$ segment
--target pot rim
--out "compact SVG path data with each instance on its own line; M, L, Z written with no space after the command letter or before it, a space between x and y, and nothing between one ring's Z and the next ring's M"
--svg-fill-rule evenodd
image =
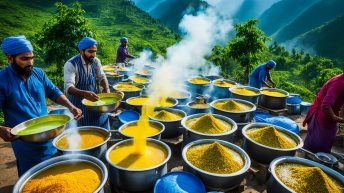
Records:
M281 89L273 88L262 88L261 90L260 88L261 94L262 95L275 98L286 98L290 96L289 92L286 91ZM277 91L281 93L286 94L286 96L274 96L263 94L265 93L261 92L266 90L271 91Z
M171 107L157 107L154 109L154 113L157 110L165 110L179 113L183 115L183 117L179 119L170 121L162 120L154 118L150 115L148 115L149 119L151 119L151 120L163 123L170 123L179 122L188 115L183 111L184 110L169 108Z
M119 91L123 93L140 92L143 91L141 90L145 88L145 86L141 84L139 84L128 82L120 82L112 86L113 89L117 91ZM131 84L140 88L140 90L130 91L125 91L117 89L117 86L120 84L123 83Z
M257 145L271 150L288 152L291 151L295 151L303 147L304 144L301 138L301 137L290 131L282 127L276 125L265 123L251 123L243 127L242 132L243 137L244 135L244 139L248 140L253 143ZM272 126L279 130L279 131L284 133L286 134L290 137L291 136L293 140L297 142L297 146L293 148L287 149L283 149L270 147L259 143L247 136L246 131L252 128L253 127L264 127L267 126ZM297 139L298 141L294 140Z
M248 155L243 149L236 145L223 140L215 139L202 139L191 142L184 147L182 151L182 155L183 159L188 165L189 166L199 172L215 177L220 177L224 178L238 176L243 174L249 169L251 165L251 161L249 156ZM240 154L244 160L244 166L239 170L233 173L227 174L219 174L208 172L199 168L198 168L189 162L186 156L187 151L191 146L203 144L208 144L213 142L217 142L230 148Z
M256 104L255 106L252 102L240 99L232 98L226 98L222 99L219 99L215 100L210 103L210 106L215 109L223 112L235 114L239 114L248 113L256 111ZM216 103L222 101L229 101L227 100L232 100L237 101L241 103L247 104L253 107L250 110L241 112L236 112L228 111L216 108L214 105Z
M146 136L145 138L149 138L157 136L161 134L165 130L165 126L161 123L157 121L153 120L149 120L149 123L151 123L159 125L160 129L160 131L159 132L155 134L150 136ZM134 121L133 121L123 124L118 130L118 132L122 135L129 138L133 138L133 136L130 136L123 133L122 130L129 126L130 125L137 124L138 120Z
M148 79L150 78L141 77L143 76L131 75L133 76L129 76L128 79L129 80L133 82L131 83L142 85L146 85L152 83L152 80ZM135 77L142 78L148 81L145 83L137 83L130 79Z
M238 95L246 97L256 97L261 95L261 93L259 89L252 87L248 86L236 85L238 86L229 87L229 90L230 92L235 94ZM233 89L237 89L238 88L243 88L249 90L254 91L258 94L252 95L243 95L238 93L232 92Z
M193 85L203 86L207 86L211 84L212 81L209 79L205 77L199 76L194 76L194 77L187 79L187 83ZM198 78L208 80L209 82L205 84L196 84L189 81L196 78Z
M129 105L131 105L137 107L141 107L145 104L133 104L129 103L130 100L136 98L149 98L149 96L145 95L141 95L139 96L131 97L125 100L125 103ZM165 100L173 101L175 103L171 106L166 107L166 108L170 108L174 107L178 105L178 100L174 98L169 97Z
M213 86L223 88L228 88L233 87L238 85L238 83L232 80L221 78L220 79L216 79L211 82ZM232 83L235 85L231 86L220 86L215 84L215 82L217 82L218 81L223 81L228 83Z
M132 137L131 139L127 139L119 142L110 147L106 152L105 156L106 160L109 164L110 165L118 169L127 171L132 172L148 171L149 170L155 169L167 163L169 160L172 154L170 148L164 142L154 139L150 138L146 138L147 142L150 142L157 143L162 146L164 147L167 152L167 156L165 160L161 163L155 166L149 168L137 169L132 169L126 168L113 164L109 158L109 155L112 150L116 147L124 143L128 143L129 141L133 141Z
M238 128L236 122L229 118L222 115L216 114L210 114L212 115L216 118L218 118L226 122L231 124L232 128L232 129L226 132L217 134L209 134L203 133L193 130L190 128L186 126L186 121L193 118L197 118L210 113L197 113L199 114L195 114L187 116L182 119L181 123L183 127L184 128L189 131L196 134L203 136L210 136L214 137L219 136L223 136L231 134L236 132Z
M207 106L209 107L203 108L195 108L191 106L192 103L196 103L193 101L188 102L186 105L188 108L194 109L201 110L209 109L211 107L210 104L211 103L204 103L209 105Z

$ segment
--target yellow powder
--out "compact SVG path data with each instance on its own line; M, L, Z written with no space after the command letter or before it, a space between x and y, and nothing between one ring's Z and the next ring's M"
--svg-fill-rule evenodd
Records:
M147 70L142 70L144 71L140 71L135 74L137 74L145 76L151 75L151 72Z
M198 145L193 146L186 152L186 156L189 162L196 167L211 173L224 174L228 174L236 172L240 170L244 166L243 160L240 154L233 150L217 142L213 142L215 143Z
M131 143L125 143L118 146L111 151L109 155L110 162L121 167L131 169L141 169L150 168L152 167L160 164L166 160L168 154L166 149L160 145L152 142L147 142L146 148L145 148L141 154L137 154L135 146Z
M51 193L78 193L93 192L99 187L102 177L101 173L97 167L85 162L79 162L77 163L59 164L48 169L40 173L36 176L27 182L21 192L22 193L44 193L48 192Z
M287 186L293 190L297 193L313 192L320 193L342 193L344 189L342 185L336 184L336 181L332 180L330 176L329 176L323 171L317 167L312 167L306 166L299 164L294 164L284 163L276 166L276 173L279 179Z
M136 83L141 84L145 84L149 82L149 80L145 78L139 77L130 77L129 79Z
M209 114L206 114L198 118L190 119L186 122L186 126L191 129L198 132L208 134L217 134L224 133L230 130L231 130L232 126L231 124L224 121L220 119L215 118L213 115Z
M69 139L73 139L75 138L80 139L79 144L78 143L77 147L73 147L73 149L87 149L98 145L103 143L106 140L107 136L103 133L98 131L84 130L79 130L78 133L69 133L63 136L56 144L59 148L64 149L68 149L72 148L69 146L71 146L68 141L68 137Z
M228 82L227 82L223 80L217 80L219 81L215 81L214 84L214 85L222 87L230 87L235 86L235 84Z
M208 84L210 81L208 79L202 78L193 78L189 80L190 83L197 84Z
M258 94L257 92L243 88L235 88L237 89L232 89L231 91L237 94L249 96L253 96Z
M103 70L106 71L114 71L117 69L115 67L105 66L103 66Z
M137 98L132 98L128 100L128 103L134 105L143 105L147 103L149 99L148 97L135 97ZM176 102L167 99L163 100L162 98L157 105L156 103L156 106L161 107L170 107L176 104L174 103Z
M233 100L230 100L226 101L220 101L215 103L214 106L216 108L222 110L233 112L244 112L252 109L252 106L237 102Z
M162 110L154 112L153 116L151 116L155 119L165 121L174 121L179 120L183 118L183 115L179 113L172 112L165 110Z
M209 107L209 104L199 103L193 103L189 105L193 108L204 109L205 109Z
M264 90L262 91L261 92L261 93L266 95L279 97L283 97L287 96L283 93L276 91Z
M149 137L155 135L161 131L161 128L155 124L149 123L149 125L143 128L138 126L139 125L131 125L123 129L122 132L124 134L131 137L136 137L138 135L138 131L141 130L142 130L141 133L144 137Z
M124 67L117 67L117 70L124 71L126 71L128 69Z
M119 77L124 76L115 72L105 72L106 75L110 76Z
M120 83L116 85L115 84L115 88L116 90L125 91L140 91L142 88L130 83Z
M270 147L284 149L289 149L293 148L297 146L297 143L292 139L275 128L271 126L261 128L253 129L248 130L246 133L249 138L259 143Z

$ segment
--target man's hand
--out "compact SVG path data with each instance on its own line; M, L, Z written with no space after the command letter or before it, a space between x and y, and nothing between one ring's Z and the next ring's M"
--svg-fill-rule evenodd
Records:
M102 93L110 93L110 89L105 89L105 87L102 91Z
M272 82L272 87L275 88L276 87L276 83Z
M83 117L82 112L82 110L74 106L73 106L69 108L69 111L74 115L74 119L77 120L81 119Z
M99 99L98 95L93 92L89 91L84 91L83 95L85 99L89 100L93 102L98 101L96 100L100 100Z
M13 135L11 133L11 128L6 127L2 126L0 126L0 136L3 140L7 142L12 141L17 137Z

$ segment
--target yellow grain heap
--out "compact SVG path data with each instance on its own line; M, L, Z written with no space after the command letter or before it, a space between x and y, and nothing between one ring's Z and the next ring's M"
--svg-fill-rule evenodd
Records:
M217 80L219 81L216 81L215 80L214 85L222 87L230 87L235 86L235 84L222 80Z
M233 100L229 100L227 101L221 101L214 104L214 106L215 108L227 111L234 112L242 112L247 111L251 109L252 109L252 107L248 105L237 102Z
M224 124L223 121L216 118L212 115L210 114L206 114L198 118L195 119L197 120L191 120L186 123L189 128L193 130L201 133L210 134L217 134L224 133L231 129L231 125L228 123L229 124Z
M197 84L208 84L210 81L208 79L202 78L193 78L189 80L190 83Z
M267 126L259 129L252 129L247 131L247 136L251 139L259 143L270 147L284 149L288 149L296 147L296 142L292 139L283 134L275 128L271 126Z
M287 168L283 168L284 164L280 164L283 166L276 166L276 172L281 181L287 186L293 190L297 193L307 193L305 192L314 193L342 193L344 190L341 186L336 184L327 174L318 167L298 166L292 166Z
M101 176L99 169L94 166L87 163L75 163L71 164L61 164L53 167L45 171L40 173L32 179L27 182L21 192L22 193L47 193L45 192L54 193L80 193L93 192L97 189L100 184Z
M283 97L287 96L283 93L276 91L264 90L262 91L261 92L261 93L266 95L279 97Z
M135 97L137 98L133 98L129 99L128 103L134 105L144 105L148 102L149 98L147 97ZM158 107L170 107L176 104L173 101L166 99L165 100L161 99L158 104L155 105Z
M172 112L165 110L159 110L161 111L156 111L154 112L152 117L155 119L161 120L164 121L174 121L182 119L184 117L181 114Z
M241 157L238 153L233 150L230 150L226 147L217 142L213 142L215 143L192 146L186 153L187 158L190 163L198 168L199 168L208 172L220 174L228 174L236 172L240 170L243 166L243 161Z
M80 141L78 145L78 147L74 147L74 148L81 149L87 149L101 144L106 140L106 136L101 132L88 130L81 131L83 130L79 131L77 132L79 133L71 133L67 134L60 139L57 143L56 145L60 148L63 149L69 149L71 148L71 144L70 146L68 139L69 138L73 139L73 137L75 138L80 137ZM72 136L74 135L79 135L77 136Z
M205 109L209 107L209 104L203 103L192 103L189 105L193 108L201 109Z
M249 96L253 96L258 94L257 92L243 88L238 88L234 89L231 91L237 94Z
M129 79L136 83L141 84L145 84L149 82L149 80L145 78L139 77L130 77Z
M120 83L116 85L115 88L116 89L122 91L137 91L141 90L141 88L133 84L129 83Z
M119 77L124 76L115 72L105 72L106 75L115 77Z

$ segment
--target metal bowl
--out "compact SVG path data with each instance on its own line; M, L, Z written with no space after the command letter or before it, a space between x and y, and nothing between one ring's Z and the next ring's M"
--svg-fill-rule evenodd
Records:
M265 123L252 123L250 124L245 126L242 130L242 134L244 137L243 145L243 149L249 154L251 159L255 160L260 163L267 164L268 164L274 159L278 157L285 156L294 156L297 150L303 147L303 143L302 139L299 136L292 132L283 128L278 126ZM283 149L270 147L259 143L253 140L247 136L246 132L251 129L254 128L260 128L265 127L268 126L272 126L276 128L279 132L282 132L287 135L294 140L297 144L297 146L293 148L289 149Z
M229 90L231 94L231 98L233 98L245 100L253 103L256 104L258 103L258 99L260 95L260 90L256 88L248 86L236 86L234 87L230 87ZM241 88L253 91L257 93L258 94L254 95L249 96L240 94L233 92L234 89L238 89L236 88Z
M155 112L157 110L164 110L180 114L184 117L177 120L169 121L164 120L156 119L151 116L149 116L149 118L155 121L157 121L163 124L165 128L166 129L162 132L161 136L163 139L170 138L174 138L180 136L183 132L183 130L181 126L181 121L185 116L186 118L186 114L184 111L176 109L169 108L165 108L159 107L160 108L155 108Z
M125 103L126 102L127 109L135 110L136 111L140 113L141 113L141 110L143 105L141 104L131 104L129 101L134 98L147 98L149 97L144 95L142 96L133 97L126 99ZM173 105L167 108L173 108L178 105L178 101L175 99L171 98L167 98L168 101L173 102L174 105Z
M140 94L142 90L145 87L142 85L131 83L126 82L126 83L134 85L140 88L140 90L130 91L122 91L117 89L118 84L114 85L113 88L113 89L121 92L124 93L124 96L122 100L124 101L128 99L128 98L140 96ZM125 82L120 82L123 83Z
M289 93L283 90L274 88L263 88L265 89L261 89L261 95L260 95L258 104L263 107L270 109L276 110L285 109L286 107L287 102L287 98L289 95ZM279 92L285 94L285 96L273 96L264 94L262 91L274 91Z
M143 77L136 76L132 76L128 78L132 83L146 86L150 84L151 84L152 81L150 79ZM130 78L135 78L133 77L137 77L146 79L148 81L145 83L139 83L135 82Z
M189 79L188 78L187 85L189 88L190 93L191 91L192 96L196 96L198 94L204 94L208 91L210 90L211 84L211 80L204 77L194 77ZM209 82L205 84L195 84L189 81L192 79L194 79L195 78L199 78L208 80Z
M17 125L11 130L11 134L17 136L22 140L26 142L36 142L38 143L48 141L48 140L57 136L63 132L66 126L71 119L68 115L62 115L52 114L50 115L44 116L31 119ZM18 132L26 129L30 127L38 125L49 124L49 122L53 122L56 121L60 121L64 123L61 125L46 131L33 134L25 135L17 135Z
M307 102L301 102L300 106L301 104L301 114L303 115L307 115L308 111L309 111L310 107L312 104Z
M224 79L217 79L212 81L213 90L212 93L213 91L213 96L220 99L225 98L230 98L231 93L229 92L228 88L238 85L237 84L235 81ZM218 81L223 81L231 84L235 84L234 85L229 87L227 86L219 86L214 83Z
M68 155L65 155L52 158L40 163L37 165L33 167L23 174L16 183L14 187L12 192L15 193L19 193L27 182L38 174L54 166L61 164L79 162L86 162L91 164L97 167L100 171L102 175L102 178L99 187L93 192L99 193L103 193L104 189L103 188L108 178L108 171L104 163L98 159L94 157L86 155L80 154L72 154Z
M157 133L151 136L147 136L146 138L151 138L155 139L160 140L161 138L162 133L165 131L165 126L161 123L157 121L149 120L149 124L153 124L158 127L159 127L160 131ZM118 130L123 139L129 139L133 138L133 136L129 136L123 133L123 129L127 128L129 126L137 125L138 121L131 121L121 126ZM145 128L141 128L139 129L143 129Z
M246 171L250 168L251 162L249 157L244 150L237 146L231 143L222 140L210 139L202 139L190 143L185 146L182 151L182 155L184 164L184 170L192 173L199 177L203 182L208 189L215 190L229 190L239 185L244 178ZM200 169L191 164L187 159L186 154L189 148L195 145L206 144L212 143L217 142L234 150L240 154L245 161L245 163L241 170L234 173L228 174L217 174L208 172Z
M210 111L210 107L209 103L207 108L196 108L191 106L196 103L194 102L188 102L190 103L186 103L188 104L186 105L188 109L188 115L198 114L203 113L209 113Z
M106 159L109 164L109 170L110 182L111 186L114 186L114 189L118 188L122 189L126 191L142 191L149 190L153 188L156 181L163 175L167 173L167 163L171 156L171 151L169 147L164 143L160 141L153 139L147 138L147 141L159 144L161 147L165 148L167 152L167 156L165 161L160 164L150 168L142 169L130 169L121 167L114 164L110 161L109 156L110 152L115 148L120 145L126 143L133 143L133 139L128 139L120 142L116 144L109 148L106 154Z
M207 113L203 113L199 114L196 114L185 117L181 122L182 125L184 129L183 138L183 144L185 145L191 142L201 139L216 139L223 140L229 142L233 142L234 136L235 131L236 133L237 128L237 124L231 119L221 115L216 114L212 114L215 118L220 119L228 123L232 126L232 129L224 133L216 134L209 134L198 132L188 127L187 127L186 123L189 119L198 118L206 114Z
M124 96L124 93L119 91L115 91L114 93L104 93L98 94L99 98L115 98L116 100L117 101L111 104L99 105L95 106L86 104L88 100L87 99L83 99L82 102L82 104L86 106L89 110L101 113L111 112L115 110L120 104L120 103Z
M60 135L55 138L52 143L54 147L64 154L73 154L77 153L80 154L84 154L96 157L100 159L103 159L107 149L107 143L110 139L111 137L111 133L110 131L100 127L92 126L85 126L81 127L73 128L64 132ZM65 136L72 133L80 131L81 130L85 130L101 132L106 138L104 142L96 146L84 149L64 149L57 146L57 142Z
M289 115L300 115L301 113L301 105L299 104L288 104L287 102L287 107L288 111L287 111Z
M297 157L285 156L284 157L280 157L273 160L269 166L269 170L271 174L269 180L267 184L267 192L269 193L273 193L277 192L282 193L293 193L294 191L285 185L278 177L276 173L276 166L283 163L290 162L304 165L314 167L318 167L323 170L326 174L337 180L341 183L344 184L344 176L332 169L316 162L306 159Z
M124 77L124 75L123 74L119 74L115 75L111 74L114 72L105 72L106 76L107 79L110 86L111 86L119 82L123 81Z
M256 110L256 106L252 103L248 101L239 99L229 98L225 98L227 99L220 99L216 100L211 103L210 102L211 109L213 113L222 115L232 119L233 120L237 123L245 123L252 122L252 121L254 117L254 113ZM218 109L213 105L218 102L227 101L229 100L233 100L237 102L242 103L253 107L249 110L248 111L238 112L232 112L219 109Z

